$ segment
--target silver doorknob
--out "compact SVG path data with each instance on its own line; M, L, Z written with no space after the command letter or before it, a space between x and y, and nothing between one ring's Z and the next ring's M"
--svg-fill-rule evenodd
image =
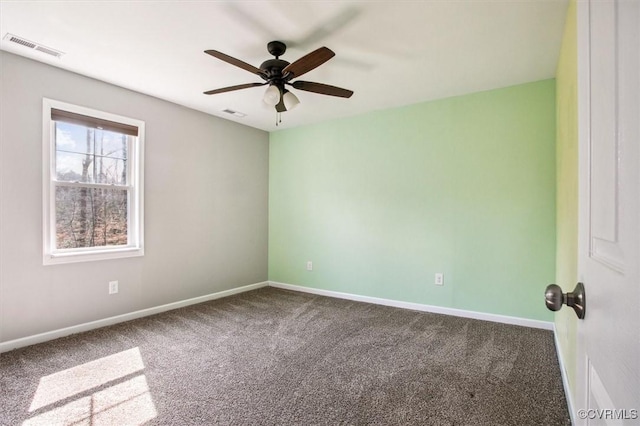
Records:
M573 291L573 292L563 294L562 290L557 284L551 284L547 286L545 293L545 303L548 309L552 311L556 311L560 310L563 304L573 308L579 319L584 319L586 304L585 291L583 283L578 283Z

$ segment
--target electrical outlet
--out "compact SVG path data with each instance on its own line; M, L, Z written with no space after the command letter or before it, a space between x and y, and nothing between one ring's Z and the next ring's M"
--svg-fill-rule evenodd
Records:
M306 270L308 271L312 271L313 269L313 265L312 261L307 261L306 266Z
M109 295L118 293L118 281L110 281L109 284Z
M436 273L435 276L435 285L439 285L440 286L444 285L444 277L443 273Z

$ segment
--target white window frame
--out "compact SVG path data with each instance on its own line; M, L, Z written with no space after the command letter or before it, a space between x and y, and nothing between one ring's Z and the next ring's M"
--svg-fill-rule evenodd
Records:
M89 261L93 261L140 256L144 256L144 191L143 178L145 126L144 121L92 109L46 98L43 98L43 264L47 265ZM66 183L57 181L56 174L55 121L51 119L51 109L57 109L100 119L134 126L138 128L137 141L129 145L128 160L129 171L127 188L129 193L127 219L128 244L124 246L105 246L67 249L56 249L56 243L55 190L57 186L70 186ZM112 187L109 185L91 184L90 187Z

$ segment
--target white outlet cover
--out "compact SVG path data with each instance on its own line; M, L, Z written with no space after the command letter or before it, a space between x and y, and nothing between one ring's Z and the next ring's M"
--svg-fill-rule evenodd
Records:
M436 273L435 276L435 285L440 285L440 286L444 285L444 277L443 273Z

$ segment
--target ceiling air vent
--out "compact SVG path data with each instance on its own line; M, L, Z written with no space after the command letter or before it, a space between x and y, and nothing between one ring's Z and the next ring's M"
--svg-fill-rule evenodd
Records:
M39 51L48 55L60 58L64 53L40 44L30 41L18 36L8 33L4 36L4 40L26 47L30 49Z
M229 109L224 109L223 112L242 118L246 116L246 114L236 111Z

